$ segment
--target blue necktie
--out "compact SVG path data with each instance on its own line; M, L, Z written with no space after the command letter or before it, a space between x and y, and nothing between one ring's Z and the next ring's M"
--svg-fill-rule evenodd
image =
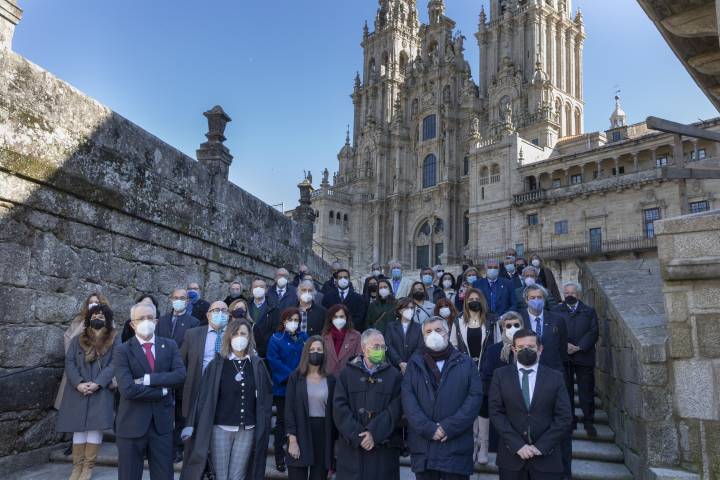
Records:
M214 330L216 334L215 347L215 353L219 353L221 349L222 334L224 330L225 329L220 329L222 330Z
M527 409L529 410L531 401L530 395L529 378L529 374L534 371L531 369L521 369L520 370L523 376L521 385L523 398Z
M540 317L536 317L535 321L536 323L536 332L538 336L542 338L542 318Z

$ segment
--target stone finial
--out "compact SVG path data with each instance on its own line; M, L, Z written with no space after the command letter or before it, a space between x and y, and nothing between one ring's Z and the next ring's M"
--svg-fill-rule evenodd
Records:
M202 114L208 119L208 132L206 135L208 141L202 144L197 151L197 159L209 169L213 175L220 175L226 179L228 178L229 170L233 158L228 149L223 143L227 139L224 135L226 126L232 120L224 111L221 106L216 106Z
M313 188L306 172L303 180L297 186L300 193L299 203L298 207L293 210L292 216L293 220L299 224L302 230L301 235L302 243L308 248L312 248L313 232L313 227L315 216L312 206L312 194Z
M23 10L17 6L17 0L0 0L0 50L12 50L12 41L15 29L21 20L23 15Z

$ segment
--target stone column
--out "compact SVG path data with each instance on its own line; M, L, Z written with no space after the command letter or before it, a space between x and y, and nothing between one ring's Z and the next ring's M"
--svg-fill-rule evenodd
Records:
M373 226L373 262L379 262L380 254L380 218L379 205L376 204L373 209L374 213Z
M543 21L542 25L543 25L545 33L543 36L545 57L546 57L546 71L552 84L557 86L556 76L557 52L555 46L555 40L556 38L554 21L547 22Z
M680 167L684 165L685 162L683 150L682 136L677 134L673 136L674 140L673 147L673 165Z
M559 36L558 43L559 50L558 69L558 87L567 93L568 89L566 83L566 76L567 62L566 55L566 31L561 21L558 26L558 32Z
M614 157L613 160L614 164L614 168L615 176L619 176L620 175L619 168L619 157Z
M211 172L213 176L227 180L231 163L233 158L228 149L223 143L227 139L224 135L225 129L228 122L232 121L220 106L216 106L203 114L208 119L208 133L205 135L208 141L202 144L196 152L198 162L202 164Z
M451 225L453 224L451 221L451 193L448 185L448 187L443 196L444 203L443 210L444 219L443 220L444 224L443 237L443 247L444 251L441 257L442 264L447 264L449 259L451 256L451 247L450 243L453 236L451 234Z
M17 0L0 0L0 50L12 50L12 41L15 29L21 20L23 15L23 10L17 6Z
M631 155L633 155L633 166L634 172L638 172L639 170L639 165L638 154L639 153L635 152Z
M584 78L584 73L583 50L584 46L582 41L579 41L577 47L577 51L578 59L576 67L578 71L577 73L578 77L577 86L577 95L576 95L579 100L582 100L584 95L584 84L583 86Z
M598 179L602 178L602 172L601 165L602 159L598 160L597 161L597 177Z
M653 148L651 151L652 157L652 163L653 167L657 167L657 148Z
M567 39L568 45L567 49L568 55L568 72L566 76L568 81L567 90L571 96L575 96L576 88L575 84L576 78L575 44L574 35L572 29L568 29L567 34ZM576 133L574 129L573 134ZM574 111L573 113L573 119L574 117Z
M392 252L392 259L400 261L400 209L396 202L393 208L393 229Z

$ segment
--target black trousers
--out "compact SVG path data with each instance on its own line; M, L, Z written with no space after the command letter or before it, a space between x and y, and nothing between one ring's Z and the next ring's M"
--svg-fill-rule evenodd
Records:
M527 464L519 471L512 471L505 469L499 469L499 476L500 480L562 480L565 474L557 473L549 473L530 471L530 470Z
M468 476L449 473L436 471L432 470L428 470L419 473L415 473L416 480L467 480L471 477Z
M175 425L173 435L173 455L183 452L184 444L181 439L181 432L185 425L185 419L182 415L182 403L183 399L182 394L182 388L174 389L175 413Z
M276 421L274 437L274 447L276 463L285 462L285 458L284 447L286 443L285 418L285 397L273 396L273 404L276 408Z
M571 362L565 363L566 381L566 385L570 399L573 416L575 415L574 383L578 384L578 392L579 406L583 412L584 422L588 422L592 423L594 420L595 409L594 396L595 385L594 366L589 366L577 365Z
M326 468L325 458L326 444L325 440L326 436L325 431L325 418L310 418L310 425L314 456L313 461L313 465L308 467L296 467L288 466L288 480L326 480L328 472Z
M173 461L173 432L161 433L157 432L154 422L152 422L144 437L136 438L130 438L116 437L119 461L118 466L118 480L141 480L143 475L144 459L147 454L151 480L174 480Z

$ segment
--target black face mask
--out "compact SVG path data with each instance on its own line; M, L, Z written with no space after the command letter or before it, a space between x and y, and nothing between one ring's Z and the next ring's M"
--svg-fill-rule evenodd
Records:
M425 300L425 293L420 291L414 291L412 295L413 299L417 300L418 301Z
M232 318L244 318L246 314L246 312L244 309L240 308L233 310L231 314Z
M96 330L100 330L105 327L105 322L104 320L96 319L91 319L89 323L90 327Z
M534 365L537 361L538 357L538 353L536 351L526 348L525 348L517 352L517 361L522 365L528 367Z
M575 297L571 295L565 297L565 303L568 305L575 305L578 301L579 300Z
M478 312L482 310L482 304L478 301L471 301L468 303L468 307L471 311L475 312Z
M378 290L378 285L374 284L370 284L369 286L368 284L368 291L372 293L376 293Z
M311 352L308 358L309 364L315 366L321 366L324 360L324 353L316 352Z

